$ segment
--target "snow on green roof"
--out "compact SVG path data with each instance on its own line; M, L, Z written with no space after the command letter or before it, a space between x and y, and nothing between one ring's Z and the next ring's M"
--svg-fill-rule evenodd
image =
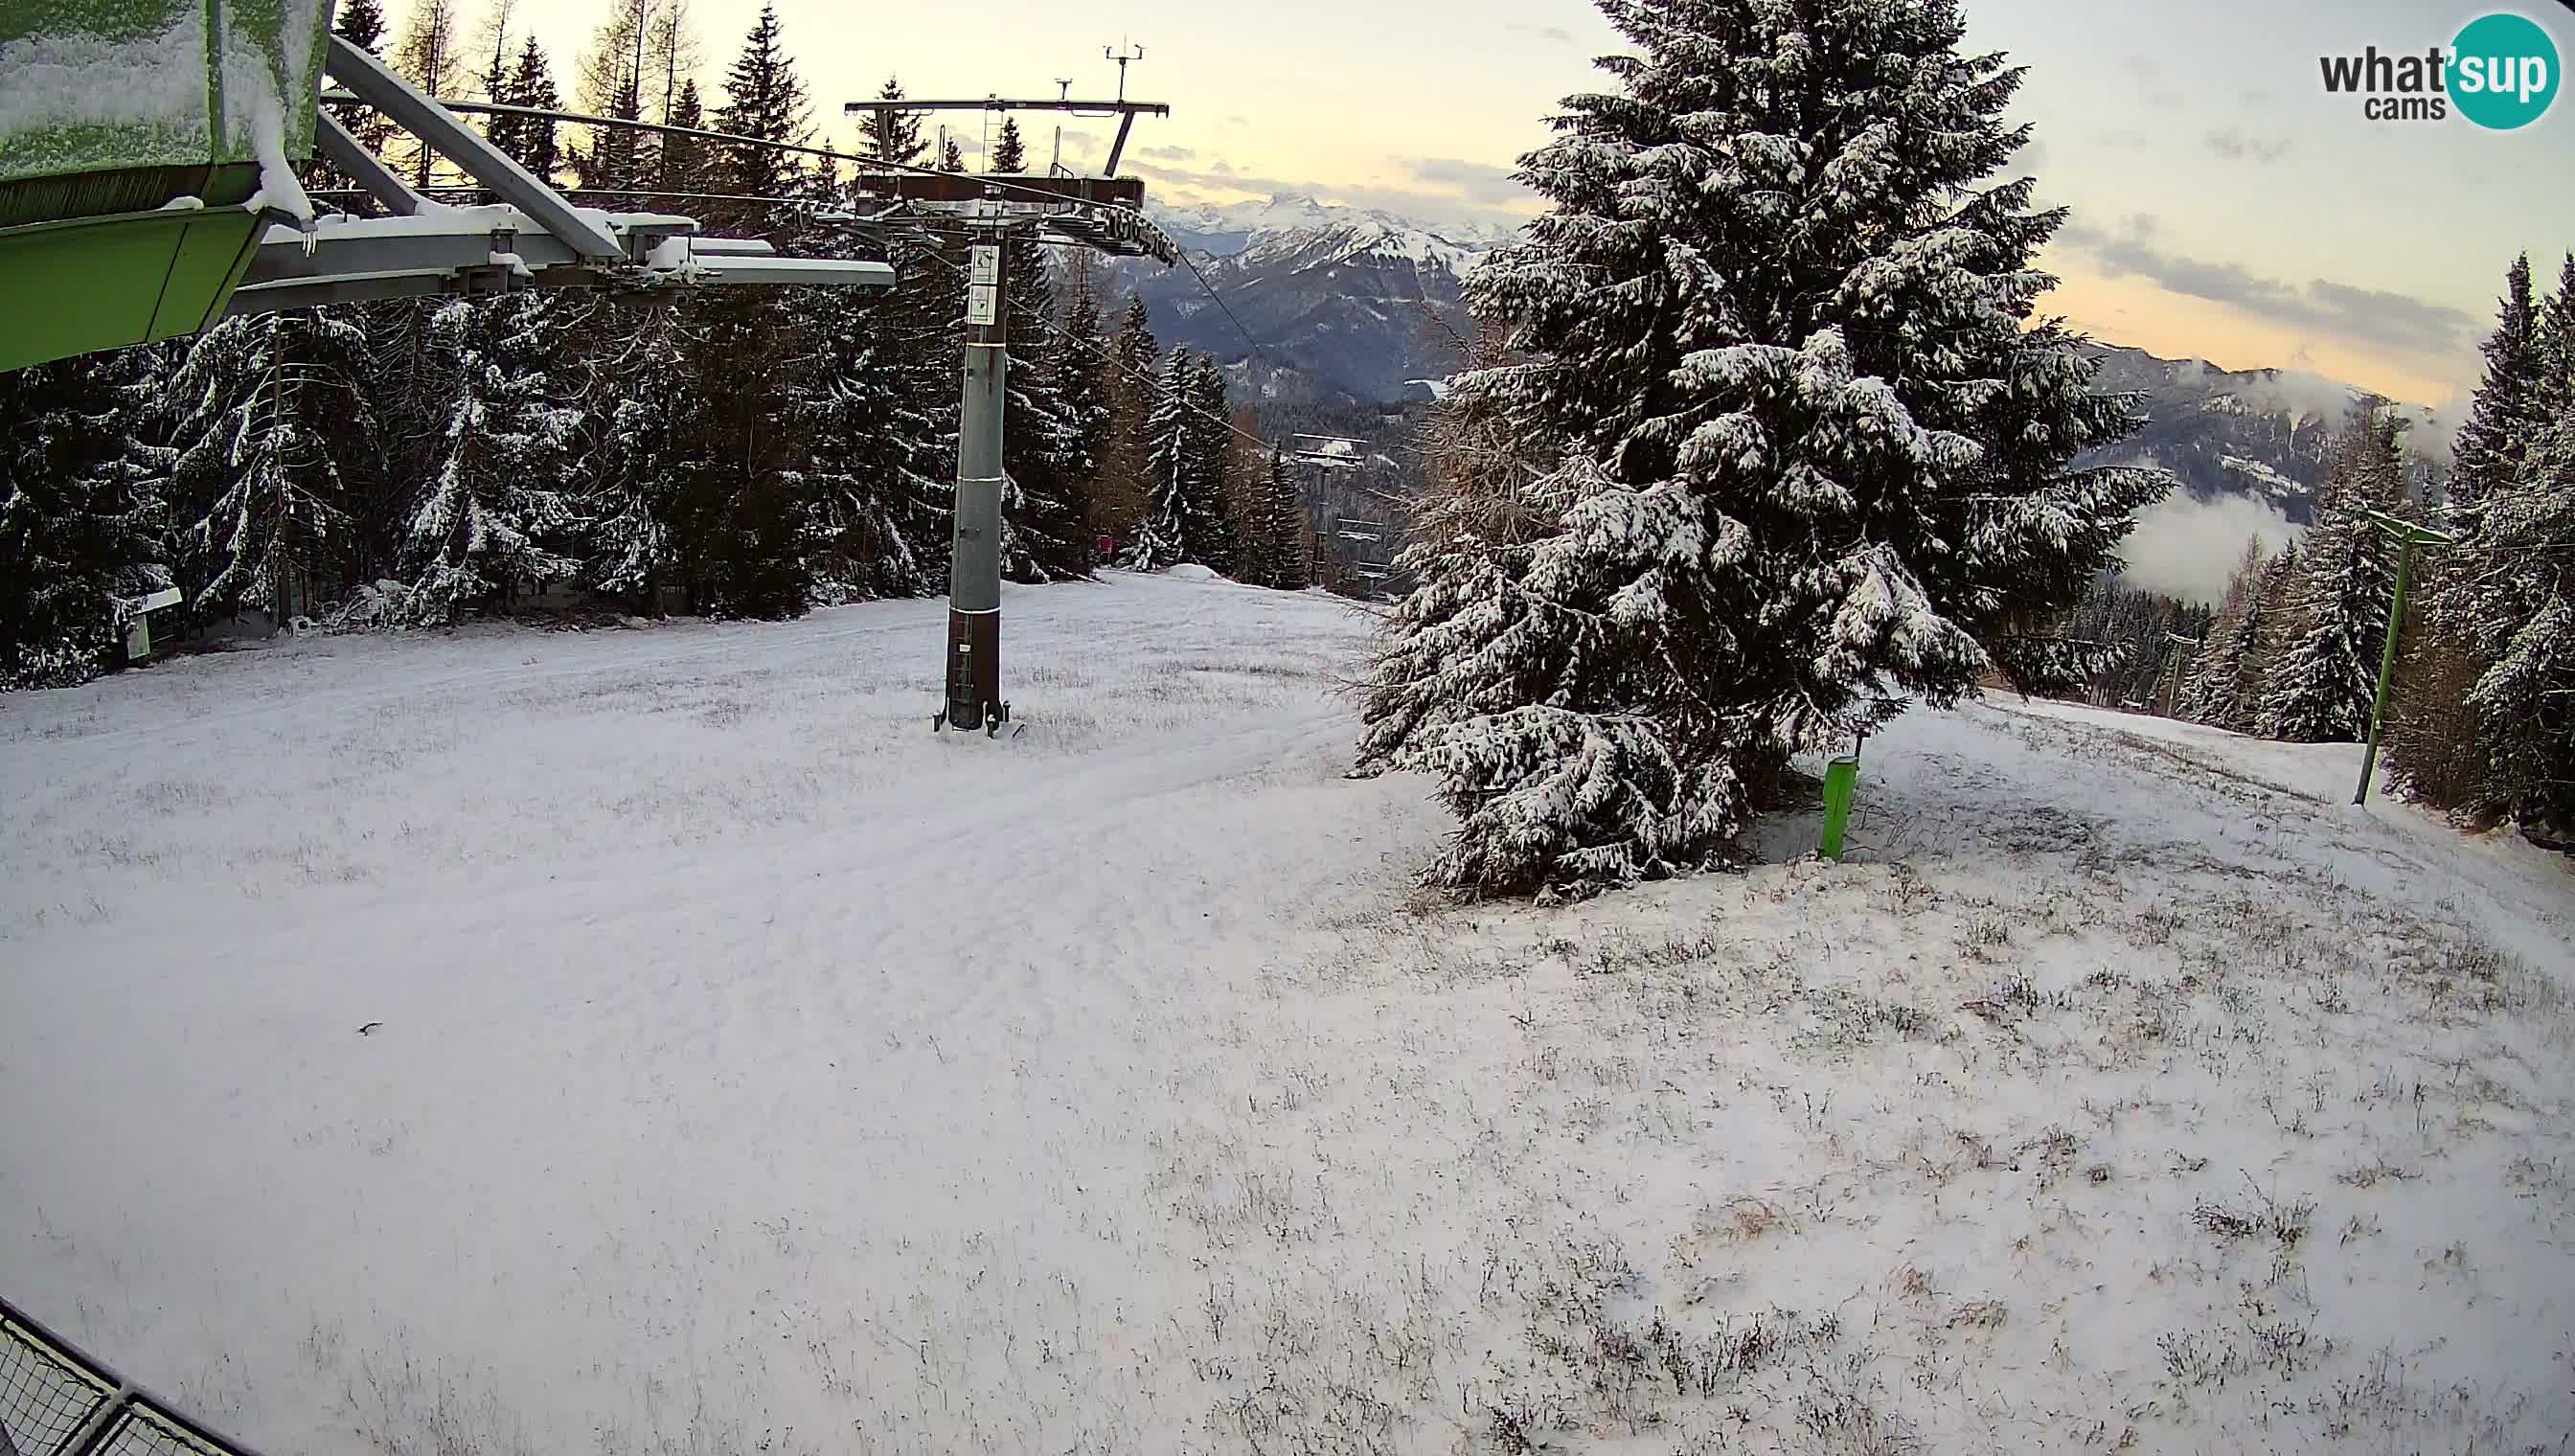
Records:
M232 163L310 157L314 106L328 8L319 0L23 0L0 11L0 183L122 169Z

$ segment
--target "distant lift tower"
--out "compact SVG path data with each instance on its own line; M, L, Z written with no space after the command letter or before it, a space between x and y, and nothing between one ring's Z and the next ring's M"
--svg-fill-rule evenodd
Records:
M1120 128L1100 177L918 173L861 175L853 184L859 191L891 200L904 210L964 215L970 225L971 245L944 699L933 728L996 733L1011 718L1000 675L1000 582L1008 357L1009 244L1017 238L1083 246L1118 256L1152 256L1168 266L1179 262L1178 250L1142 215L1143 183L1114 175L1136 116L1168 116L1168 105L1125 100L1113 101L986 99L979 101L866 100L846 104L845 114L880 118L880 135L894 135L894 113L954 110L1047 111L1120 118Z

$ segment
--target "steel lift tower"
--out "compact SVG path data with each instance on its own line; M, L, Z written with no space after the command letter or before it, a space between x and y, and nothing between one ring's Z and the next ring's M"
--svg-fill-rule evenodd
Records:
M943 706L933 718L934 729L983 730L993 736L1011 720L1000 672L1002 502L1005 495L1004 447L1006 423L1010 243L1025 238L1090 247L1113 255L1152 256L1169 266L1180 260L1174 245L1142 217L1143 183L1114 175L1137 115L1169 116L1169 106L1124 98L1124 63L1118 100L868 100L846 104L845 114L880 118L880 135L893 135L894 113L953 110L1050 111L1121 119L1101 177L948 174L863 176L853 185L910 207L964 214L972 235Z

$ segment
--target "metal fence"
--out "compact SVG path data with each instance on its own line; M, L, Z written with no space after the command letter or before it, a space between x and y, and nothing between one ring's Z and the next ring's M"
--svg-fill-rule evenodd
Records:
M5 1300L0 1300L0 1456L257 1456L253 1452L186 1417L150 1393L127 1382Z

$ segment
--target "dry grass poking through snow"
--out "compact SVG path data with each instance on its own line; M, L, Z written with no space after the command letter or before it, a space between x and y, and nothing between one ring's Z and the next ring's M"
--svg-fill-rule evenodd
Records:
M1988 728L2043 753L2060 781L2006 782L1990 749L1888 754L1901 786L1877 830L1938 816L1944 848L1906 863L1789 863L1614 897L1569 911L1390 912L1351 923L1348 947L1276 968L1272 995L1191 1087L1246 1114L1164 1146L1165 1188L1224 1251L1200 1329L1219 1419L1259 1452L1408 1449L1891 1452L2243 1449L2560 1453L2575 1422L2575 1142L2567 1122L2575 1042L2562 957L2546 968L2488 941L2451 900L2404 907L2341 882L2333 853L2238 854L2186 835L2209 796L2128 776L2156 755L2121 752L2089 783L2059 755L2106 745L1985 712ZM2399 862L2439 847L2389 848L2347 822L2321 836ZM2546 946L2564 922L2522 916L2512 928ZM2305 815L2258 786L2265 821ZM2193 812L2142 813L2160 792Z
M500 633L204 662L0 707L0 783L26 811L0 827L0 1285L140 1377L267 1448L412 1456L790 1456L910 1452L1887 1453L2264 1450L2555 1454L2575 1427L2575 1039L2564 870L2462 842L2397 807L2354 813L2299 777L2343 768L2215 738L2150 743L2056 717L1987 708L1909 718L1869 745L1852 863L1797 862L1812 820L1774 824L1771 865L1554 910L1424 908L1405 880L1443 825L1416 782L1341 780L1351 724L1327 691L1365 627L1326 602L1124 578L1012 597L1011 666L1033 733L1014 744L932 739L938 604L843 609L800 624L547 639Z

